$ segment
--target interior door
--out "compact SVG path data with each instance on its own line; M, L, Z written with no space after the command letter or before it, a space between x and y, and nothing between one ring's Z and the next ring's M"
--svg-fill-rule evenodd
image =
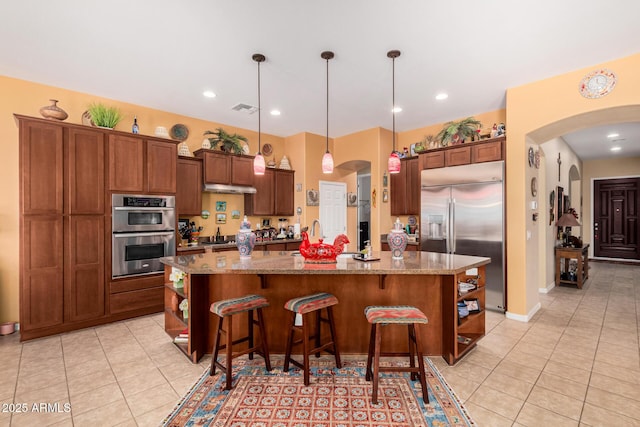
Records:
M332 243L338 234L346 234L346 208L346 183L334 182L320 181L319 185L320 193L320 200L319 204L320 212L320 221L322 233L326 243Z
M638 212L640 204L640 177L618 179L594 180L594 223L593 227L594 245L594 257L631 259L640 260L640 232Z

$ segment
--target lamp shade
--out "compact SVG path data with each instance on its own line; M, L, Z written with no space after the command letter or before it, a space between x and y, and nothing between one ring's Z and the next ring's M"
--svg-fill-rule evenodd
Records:
M334 163L333 158L331 153L327 151L323 156L322 161L322 169L323 173L328 174L329 174L333 173L334 165Z
M557 226L566 227L581 226L581 225L572 213L564 213L558 220L556 224Z
M401 164L400 159L395 151L390 154L388 161L388 170L390 174L395 174L399 173L401 168Z
M254 174L257 175L264 175L265 173L265 167L266 167L264 158L259 152L254 158L253 162L253 166Z

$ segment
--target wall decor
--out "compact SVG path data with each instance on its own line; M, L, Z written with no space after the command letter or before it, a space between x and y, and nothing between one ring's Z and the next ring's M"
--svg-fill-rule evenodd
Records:
M382 199L383 203L387 203L388 201L388 191L389 190L385 189L384 188L383 193Z
M210 215L210 212L207 210L202 210L201 215L202 218L204 219L208 219Z
M319 195L318 191L314 189L309 189L311 190L307 190L306 197L306 205L309 206L319 206Z
M216 215L216 223L219 224L225 224L226 222L226 217L227 219L226 213L219 213L217 214Z
M383 176L383 187L385 187L385 189L388 185L388 176L386 170Z
M240 211L238 210L232 210L231 217L233 219L239 219L240 217Z
M608 95L615 87L617 80L617 76L613 71L606 69L598 69L584 76L581 80L578 88L581 95L588 99L596 99Z
M356 207L357 205L357 194L352 192L348 192L350 193L347 193L347 206L350 207Z
M225 201L216 201L216 211L218 212L222 212L226 211L226 206L227 202Z

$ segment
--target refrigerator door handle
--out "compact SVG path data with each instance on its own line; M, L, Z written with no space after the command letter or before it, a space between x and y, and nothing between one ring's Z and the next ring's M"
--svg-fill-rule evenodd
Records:
M450 203L450 215L449 228L451 231L451 240L450 249L451 247L450 253L456 253L456 238L455 215L455 207L456 203L455 199L452 199Z

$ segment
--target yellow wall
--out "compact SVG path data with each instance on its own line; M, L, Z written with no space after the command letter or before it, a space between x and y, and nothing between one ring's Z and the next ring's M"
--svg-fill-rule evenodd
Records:
M583 164L583 176L582 183L583 205L584 206L581 223L583 224L582 231L584 241L592 243L589 249L589 255L593 257L593 220L591 207L592 205L593 181L595 179L619 178L633 176L640 176L640 157L635 157L631 158L613 158L609 159L585 161Z
M82 114L90 103L98 101L120 108L125 118L116 126L117 130L130 131L134 115L137 116L141 134L153 135L156 126L163 126L169 129L176 123L186 124L190 132L186 142L192 152L201 147L204 131L221 127L230 132L236 132L248 138L251 153L257 152L257 133L252 131L205 121L86 94L1 76L0 77L0 138L4 163L0 171L0 183L3 197L0 197L0 245L3 249L0 259L0 321L17 321L19 316L18 300L19 282L19 254L18 249L19 227L18 142L18 129L13 114L40 117L39 108L49 104L49 98L59 99L58 105L70 115L66 122L81 124ZM203 208L215 214L215 200L228 200L227 210L228 222L220 228L222 234L235 234L239 228L240 220L231 220L231 208L237 206L242 211L241 196L211 194L204 197ZM274 157L279 161L284 153L284 138L263 133L262 142L270 142L274 148ZM193 218L196 222L206 226L204 233L213 235L217 227L214 215L206 221L199 217Z
M618 123L628 121L637 121L640 102L640 80L636 77L640 71L640 54L578 70L548 79L507 90L507 130L508 142L506 154L507 210L507 249L508 315L525 319L530 317L539 307L538 282L526 275L528 263L539 266L541 262L538 247L531 247L526 239L527 223L530 214L527 197L530 173L527 161L527 149L529 145L537 145L572 131L607 123ZM609 95L599 99L586 99L578 93L578 84L585 75L599 67L607 67L618 74L618 85Z

